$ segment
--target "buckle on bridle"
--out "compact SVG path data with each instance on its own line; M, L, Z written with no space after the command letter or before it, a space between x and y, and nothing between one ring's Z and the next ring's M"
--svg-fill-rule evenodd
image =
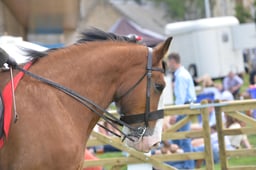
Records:
M134 131L134 136L137 140L134 141L134 143L139 143L143 137L147 129L147 127L138 127L136 131Z
M146 132L147 128L148 127L138 127L137 129L133 130L131 130L131 133L126 136L124 136L124 139L123 137L122 142L127 138L135 143L139 143L143 137ZM135 138L132 138L133 137Z
M145 127L138 127L136 132L135 133L136 138L137 136L140 137L144 136L145 133L147 128Z

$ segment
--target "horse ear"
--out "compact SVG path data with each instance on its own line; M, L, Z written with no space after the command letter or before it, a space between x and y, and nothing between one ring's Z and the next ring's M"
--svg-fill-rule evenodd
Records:
M158 61L162 59L165 55L167 52L173 38L174 37L170 37L168 38L162 43L161 43L155 47L154 52L156 52L155 55L156 53L156 57Z

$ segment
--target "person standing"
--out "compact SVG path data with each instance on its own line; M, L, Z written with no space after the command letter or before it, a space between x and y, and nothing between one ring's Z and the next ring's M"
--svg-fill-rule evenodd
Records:
M249 76L249 81L250 85L254 86L255 84L256 86L256 52L255 55L252 59L251 62L251 70Z
M175 105L179 105L188 104L194 101L196 101L196 97L195 88L192 77L188 71L181 65L180 60L180 55L177 53L172 53L168 55L168 65L170 69L174 74L174 89ZM188 139L174 140L173 139L173 143L176 144L184 150L184 152L192 152L192 150L191 139L187 138ZM184 161L182 165L184 167L178 167L181 169L194 169L195 165L194 164L194 160L186 160L188 161ZM179 131L189 131L190 129L190 122L189 122L178 130ZM173 118L172 122L177 122L181 120L186 116L184 115L178 115L177 117Z

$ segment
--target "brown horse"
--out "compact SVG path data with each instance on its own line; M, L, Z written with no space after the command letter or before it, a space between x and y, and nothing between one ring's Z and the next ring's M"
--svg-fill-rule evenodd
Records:
M162 59L168 49L172 38L169 38L164 42L160 44L151 51L146 46L132 43L120 36L94 30L83 34L83 39L77 43L68 47L56 50L52 50L42 53L38 53L40 57L34 57L35 62L28 70L34 74L45 78L73 91L91 101L87 105L92 107L85 107L82 101L74 100L75 95L71 92L64 91L57 87L52 86L26 74L24 75L15 91L16 110L19 116L17 123L12 123L9 135L2 149L0 149L0 170L69 170L82 168L84 153L90 133L100 117L95 111L101 113L105 112L98 107L106 109L111 102L115 101L118 106L121 113L127 115L121 123L127 122L125 133L126 133L125 140L131 146L138 150L146 152L150 150L152 146L161 140L160 138L156 139L149 138L155 133L159 133L159 130L154 129L158 118L153 119L158 113L152 112L157 110L158 101L165 83L163 78L162 67ZM10 72L0 72L0 87L3 87L6 82ZM129 120L129 115L137 115L139 113L145 113L140 115L144 120L134 123ZM17 66L8 63L12 67L17 68Z

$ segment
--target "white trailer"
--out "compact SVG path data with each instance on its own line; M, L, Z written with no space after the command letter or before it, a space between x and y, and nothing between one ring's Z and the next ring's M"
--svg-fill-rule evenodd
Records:
M169 49L169 52L178 52L181 57L181 63L189 70L193 77L199 77L205 74L209 75L213 78L220 78L226 76L231 69L237 73L244 73L244 65L242 53L242 48L246 47L246 38L243 39L242 46L238 39L248 33L243 31L239 32L239 22L236 17L230 16L227 17L223 17L200 19L199 20L180 22L167 24L165 28L165 33L169 36L174 36L173 41ZM256 37L249 39L250 43L250 47L256 45ZM251 34L255 34L255 32L252 32L251 27L250 28ZM248 41L248 36L250 37L254 35L248 35L247 38Z

